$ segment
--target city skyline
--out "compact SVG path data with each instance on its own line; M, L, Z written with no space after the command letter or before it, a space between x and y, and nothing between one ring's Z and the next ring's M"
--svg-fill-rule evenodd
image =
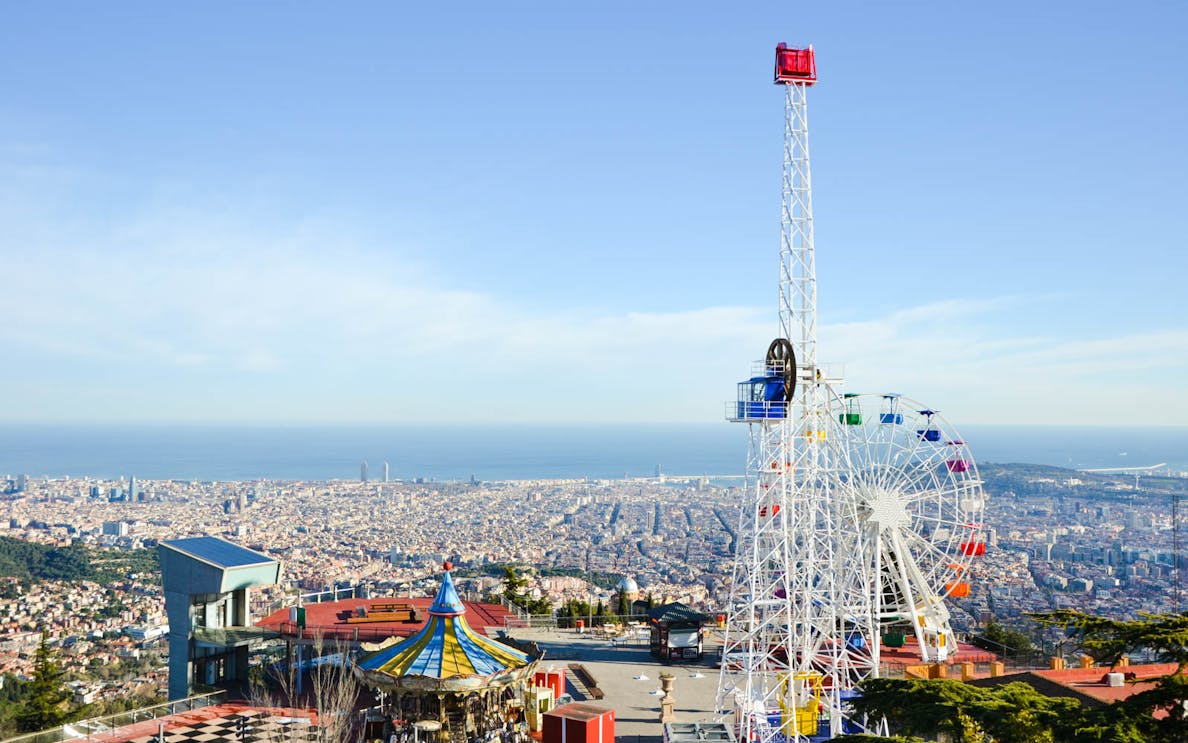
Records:
M446 11L360 5L350 14L307 8L164 8L135 4L73 9L70 25L35 4L12 6L0 35L0 194L3 343L10 357L0 373L0 421L555 422L713 421L774 335L782 99L768 81L775 43L815 44L821 83L810 93L822 361L844 363L850 389L900 392L941 409L956 423L1183 424L1188 418L1188 309L1174 281L1188 266L1182 250L1185 148L1179 126L1187 107L1177 54L1185 10L1151 3L1121 13L1104 3L1047 5L788 8L766 2L743 9L694 4L534 10L457 5Z

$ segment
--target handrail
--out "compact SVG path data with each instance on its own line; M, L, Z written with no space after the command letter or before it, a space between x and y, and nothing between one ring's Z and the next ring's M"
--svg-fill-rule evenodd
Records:
M134 723L198 709L227 702L227 691L220 690L146 707L70 723L57 727L6 739L1 743L59 743L63 741L87 741L96 743L115 738L114 732L120 728Z
M402 632L389 628L361 625L312 625L300 626L294 622L284 621L279 624L279 633L284 637L300 640L335 640L355 642L378 642L393 637L408 637L414 629L419 629L419 625L411 625L407 630Z

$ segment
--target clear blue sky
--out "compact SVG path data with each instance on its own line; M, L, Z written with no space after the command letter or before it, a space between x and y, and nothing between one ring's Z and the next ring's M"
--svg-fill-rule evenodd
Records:
M901 392L941 409L956 423L1188 424L1188 145L1187 11L1181 2L833 3L346 3L4 3L0 18L0 421L714 421L775 332L782 95L769 81L775 43L815 44L820 78L810 97L822 359L844 362L850 390Z

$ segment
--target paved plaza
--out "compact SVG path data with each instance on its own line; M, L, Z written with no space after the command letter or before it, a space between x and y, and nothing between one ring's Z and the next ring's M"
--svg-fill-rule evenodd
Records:
M576 700L610 708L616 712L616 738L625 743L654 743L661 739L659 675L666 672L674 676L675 719L679 722L709 721L712 717L718 680L716 664L718 649L716 645L707 647L706 657L701 662L673 664L662 663L649 654L646 634L625 641L608 639L591 633L579 634L573 630L535 629L511 629L512 637L537 642L546 654L538 667L542 670L553 668L566 671L567 680L566 691ZM605 696L601 701L588 698L585 687L568 667L570 663L580 663L588 670Z

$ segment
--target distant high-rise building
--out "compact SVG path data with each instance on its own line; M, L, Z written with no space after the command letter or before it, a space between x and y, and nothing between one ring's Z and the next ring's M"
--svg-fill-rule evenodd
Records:
M383 482L389 482L390 469L388 461L383 461Z
M360 481L364 483L368 482L368 465L366 460L362 460L360 467Z
M122 521L102 522L102 532L104 535L121 537L129 535L129 523Z
M27 486L28 476L24 474L17 475L15 486L15 492L19 493L27 491Z
M139 500L139 486L134 475L130 477L128 493L128 500L134 502Z

